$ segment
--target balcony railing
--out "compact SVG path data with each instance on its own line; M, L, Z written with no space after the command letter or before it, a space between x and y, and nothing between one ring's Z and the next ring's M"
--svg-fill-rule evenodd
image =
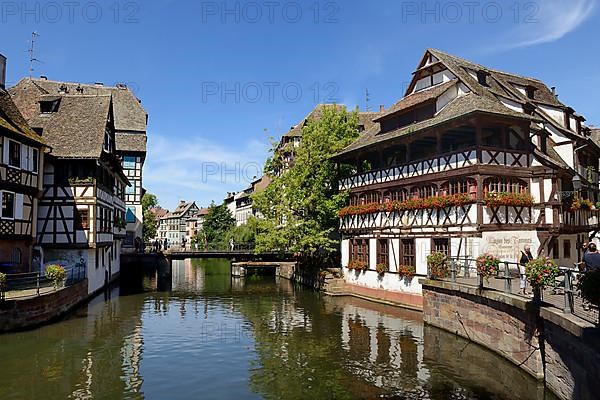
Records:
M587 227L598 226L599 222L600 210L581 210L570 211L566 211L562 212L561 217L560 224L567 226L583 226Z
M516 150L507 150L487 148L480 148L480 151L474 148L440 155L434 158L411 162L393 167L375 170L364 173L354 175L341 181L339 185L339 190L345 190L370 185L391 182L407 178L416 177L463 168L475 165L486 165L520 167L527 167L531 166L532 157L529 152Z

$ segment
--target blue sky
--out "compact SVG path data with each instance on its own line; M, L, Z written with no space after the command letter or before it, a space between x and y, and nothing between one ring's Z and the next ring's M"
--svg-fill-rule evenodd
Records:
M0 2L0 52L8 57L8 84L13 84L28 74L28 43L32 31L39 32L34 76L45 75L50 79L80 82L127 83L136 91L149 115L149 145L144 184L149 191L157 194L162 205L171 209L180 199L195 200L204 207L212 200L220 202L226 192L244 188L268 156L269 136L277 137L299 121L317 102L335 101L365 109L365 89L370 91L370 106L376 110L380 104L390 105L401 97L415 67L426 48L434 47L496 69L536 77L557 88L561 100L585 116L590 124L600 125L600 105L597 92L600 87L599 5L595 0L481 1L470 2L354 1L178 1L154 0L110 2Z

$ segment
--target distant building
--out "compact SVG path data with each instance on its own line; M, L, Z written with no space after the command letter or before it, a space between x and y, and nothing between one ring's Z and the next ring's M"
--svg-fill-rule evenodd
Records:
M33 255L33 247L36 242L36 237L38 200L42 193L42 182L44 163L44 152L48 151L49 147L45 140L30 128L9 95L4 89L3 73L5 58L0 54L0 272L7 273L18 273L29 272L40 267L33 265L32 260L40 262L40 254Z
M209 212L209 208L201 208L198 212L193 215L187 221L186 236L189 244L191 241L202 228L206 216Z
M86 84L52 81L45 78L36 79L24 78L10 91L17 95L15 101L27 119L32 118L38 111L37 101L43 97L78 95L91 96L111 96L115 136L114 147L116 156L120 159L124 172L131 184L125 188L126 216L126 237L123 244L124 250L133 249L135 238L142 238L143 218L141 199L143 195L142 180L143 166L145 161L147 136L146 137L147 115L140 102L132 92L123 84L118 84L114 87L106 86L100 83L92 84Z
M37 240L43 251L43 261L45 265L56 263L68 267L85 264L87 271L89 293L96 292L119 273L121 247L126 235L125 212L125 188L129 182L123 171L115 146L115 109L112 95L108 93L87 94L62 87L60 91L48 93L33 80L24 80L10 90L16 103L35 132L42 136L52 148L52 152L46 156L43 172L43 193L38 206Z
M166 238L169 246L180 246L185 238L187 242L187 221L200 210L194 202L187 202L182 200L174 211L167 214L159 220L158 236L163 242Z
M239 192L233 196L234 200L235 208L233 215L236 221L236 225L239 226L246 224L250 216L260 217L260 213L253 207L253 203L251 197L252 194L265 188L270 184L271 180L267 175L253 181L249 187L244 190Z

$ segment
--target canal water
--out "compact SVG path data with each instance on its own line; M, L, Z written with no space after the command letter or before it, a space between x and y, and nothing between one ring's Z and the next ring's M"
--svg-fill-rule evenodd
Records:
M230 278L229 262L222 260L187 260L174 263L171 277L160 271L147 271L79 309L61 322L32 331L0 336L0 399L375 399L554 399L542 386L516 367L492 353L443 331L422 324L421 314L348 297L327 297L273 277Z

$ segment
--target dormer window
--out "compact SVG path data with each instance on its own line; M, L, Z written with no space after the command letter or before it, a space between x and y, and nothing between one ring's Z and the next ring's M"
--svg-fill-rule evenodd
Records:
M535 91L537 90L535 87L531 86L527 86L525 90L526 90L526 94L529 99L534 99L535 97Z
M487 78L489 74L487 71L483 70L478 70L477 73L477 79L479 84L483 86L489 86L488 81L487 83Z
M40 101L40 112L44 114L54 113L58 112L59 107L60 103L60 99L56 100L52 100Z

